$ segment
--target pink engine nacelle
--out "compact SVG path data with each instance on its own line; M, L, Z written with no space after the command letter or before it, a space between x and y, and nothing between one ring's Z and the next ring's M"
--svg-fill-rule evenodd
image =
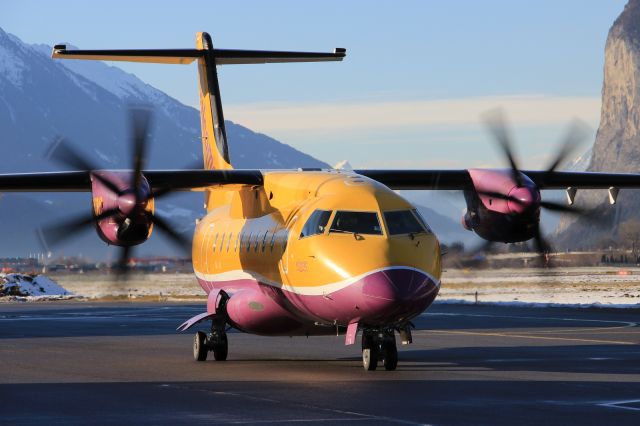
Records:
M139 244L145 241L150 237L153 224L149 214L153 214L154 202L151 196L151 189L144 175L140 179L139 192L137 198L134 187L133 172L96 171L92 173L91 179L93 203L93 214L97 218L105 212L112 211L113 213L107 217L101 218L96 222L96 229L100 238L108 244L119 246L131 246ZM115 192L102 182L102 179L112 183L120 192ZM94 175L100 175L100 180Z
M538 188L525 174L520 174L521 181L520 186L515 181L511 170L491 169L468 169L469 174L473 183L474 190L465 191L465 197L467 204L467 210L461 220L462 226L468 230L472 230L486 240L502 242L514 242L525 241L533 237L537 229L540 218L540 208L541 196ZM503 195L505 197L498 197L490 193Z

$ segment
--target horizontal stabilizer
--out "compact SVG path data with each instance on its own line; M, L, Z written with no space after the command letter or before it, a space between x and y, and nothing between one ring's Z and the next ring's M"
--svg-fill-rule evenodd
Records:
M213 49L212 51L197 49L138 49L116 50L67 50L65 45L56 45L53 49L52 58L118 61L175 64L189 64L208 53L212 52L216 65L278 63L340 61L346 56L346 49L338 48L332 53L304 52L267 51L224 49Z

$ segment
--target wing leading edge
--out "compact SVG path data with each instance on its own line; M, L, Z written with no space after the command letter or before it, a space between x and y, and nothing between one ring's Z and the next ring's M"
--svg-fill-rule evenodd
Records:
M473 187L472 179L466 169L460 170L354 170L354 172L375 180L393 189L402 190L463 190ZM565 189L569 188L586 189L633 188L640 188L640 174L589 172L574 172L520 171L528 177L541 189Z
M143 171L144 175L153 189L164 189L178 191L200 191L212 186L221 185L263 185L263 173L259 170L247 170L237 169L235 170L175 170ZM16 174L0 174L0 192L91 192L91 172L81 171L69 172L30 173Z

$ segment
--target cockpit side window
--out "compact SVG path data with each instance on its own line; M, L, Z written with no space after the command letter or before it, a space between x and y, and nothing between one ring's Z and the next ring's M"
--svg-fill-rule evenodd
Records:
M388 231L390 235L415 234L420 233L429 232L422 219L409 210L399 210L397 211L390 211L384 212L384 215Z
M324 233L327 224L332 212L325 210L315 210L311 215L305 224L300 235L300 239L301 238Z
M426 230L427 232L432 234L433 232L431 228L427 223L423 216L422 215L417 209L413 209L412 211L413 213Z
M337 211L329 232L338 232L359 234L382 235L382 231L377 213L373 212Z

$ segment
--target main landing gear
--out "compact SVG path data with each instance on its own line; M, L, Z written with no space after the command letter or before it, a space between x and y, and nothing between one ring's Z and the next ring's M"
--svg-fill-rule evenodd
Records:
M370 371L376 370L380 360L383 363L385 370L391 371L396 369L398 361L398 355L394 331L393 329L387 329L385 330L363 330L362 341L362 354L363 366L365 370Z
M194 339L193 350L194 360L199 361L206 361L209 352L213 352L214 358L217 361L224 361L227 359L228 351L228 340L225 328L225 322L214 319L212 323L211 333L206 334L200 330L195 334Z

